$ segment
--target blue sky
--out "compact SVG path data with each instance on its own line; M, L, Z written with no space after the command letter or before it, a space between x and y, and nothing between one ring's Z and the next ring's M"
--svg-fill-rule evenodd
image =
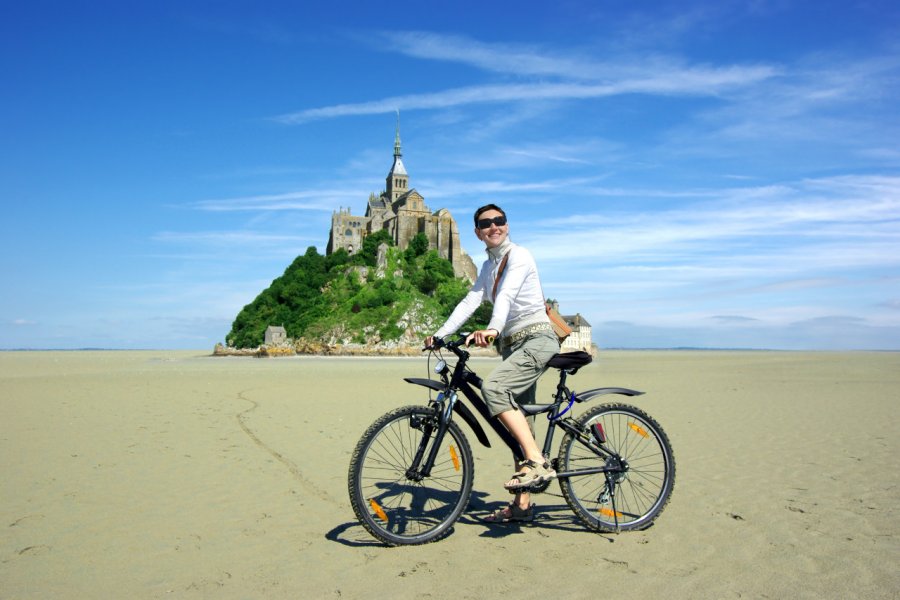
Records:
M468 226L474 206L493 200L509 212L513 240L528 247L537 258L546 293L589 320L600 347L723 347L794 349L900 349L900 6L886 1L530 2L47 2L5 2L0 27L0 197L3 207L0 229L0 348L209 348L223 340L235 315L310 245L325 250L332 211L344 206L361 215L370 192L380 193L391 165L396 112L400 110L404 160L411 182L432 209L449 208L463 227L463 245L479 265L484 253Z

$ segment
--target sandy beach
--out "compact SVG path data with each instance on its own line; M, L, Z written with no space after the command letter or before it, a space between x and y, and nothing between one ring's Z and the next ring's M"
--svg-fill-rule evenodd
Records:
M0 358L2 488L0 492L0 595L5 599L68 598L493 598L595 598L900 598L900 441L900 353L842 353L631 351L604 352L570 381L575 389L617 385L647 392L630 401L659 420L676 451L677 475L672 501L653 527L641 532L605 536L584 530L569 511L555 483L539 497L537 522L522 526L487 526L476 518L509 501L501 485L511 473L506 451L475 446L475 489L469 509L450 536L438 543L409 548L386 548L357 525L347 497L347 467L354 444L370 422L393 407L422 402L424 390L404 383L402 377L428 375L423 358L213 358L200 351L146 351L138 352L2 352ZM543 379L538 398L549 398L555 381ZM486 373L497 360L482 358L472 364Z

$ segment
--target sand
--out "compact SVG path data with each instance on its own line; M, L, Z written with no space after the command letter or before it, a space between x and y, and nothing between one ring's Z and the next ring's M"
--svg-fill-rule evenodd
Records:
M634 400L664 426L676 451L677 475L672 501L653 527L643 532L602 535L581 528L554 485L538 498L538 521L531 526L489 527L475 518L509 500L501 485L511 471L506 451L475 446L475 493L469 510L446 540L412 548L385 548L357 525L347 497L347 468L353 446L373 419L395 406L422 402L423 390L403 383L402 376L426 376L425 358L212 358L201 352L0 352L0 461L0 596L4 598L494 598L739 598L900 598L900 489L898 403L900 396L900 353L658 352L605 352L571 381L575 389L616 385L648 392ZM547 398L554 384L545 377L539 393ZM487 371L496 359L478 359L474 366Z

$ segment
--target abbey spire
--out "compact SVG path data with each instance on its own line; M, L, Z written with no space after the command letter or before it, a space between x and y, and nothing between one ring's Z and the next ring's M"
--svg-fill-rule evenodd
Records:
M397 121L394 148L394 158L392 167L386 179L386 191L390 200L394 201L404 194L409 191L408 182L408 175L402 161L402 153L400 135L400 117L398 109L397 114Z

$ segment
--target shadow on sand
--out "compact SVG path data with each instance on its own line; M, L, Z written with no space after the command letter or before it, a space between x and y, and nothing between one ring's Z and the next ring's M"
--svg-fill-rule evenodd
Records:
M535 495L535 518L533 522L489 523L482 519L493 512L506 506L506 502L498 501L487 502L485 493L474 491L466 510L454 526L449 535L453 535L454 528L462 526L473 526L483 529L478 537L500 539L512 535L521 534L525 528L539 528L542 535L547 536L554 530L592 535L602 537L611 543L615 542L615 535L587 530L572 513L559 494L546 493ZM371 537L365 529L355 520L336 526L325 535L327 540L352 547L386 547L386 545Z

